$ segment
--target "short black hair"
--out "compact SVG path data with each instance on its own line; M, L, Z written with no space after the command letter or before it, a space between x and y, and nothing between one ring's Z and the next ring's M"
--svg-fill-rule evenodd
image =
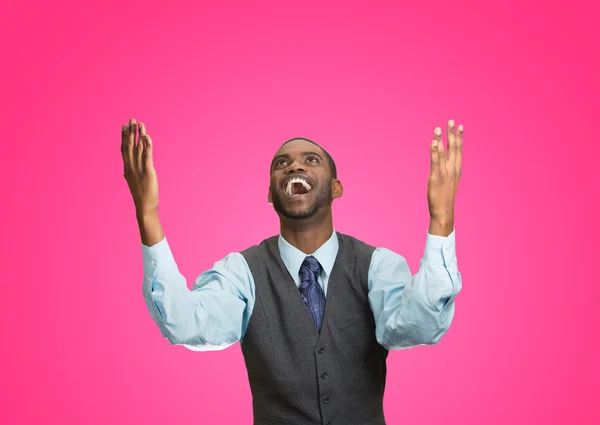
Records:
M289 143L293 141L300 140L302 140L313 144L320 148L323 152L324 153L330 168L331 174L334 179L337 179L337 170L336 165L331 155L321 146L315 142L311 140L301 137L296 137L288 140L280 146L280 148Z

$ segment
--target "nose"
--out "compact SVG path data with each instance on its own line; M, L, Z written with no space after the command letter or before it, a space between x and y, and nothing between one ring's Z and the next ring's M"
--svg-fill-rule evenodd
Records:
M302 166L302 164L298 159L294 161L287 167L286 174L290 174L298 172L305 172L305 170Z

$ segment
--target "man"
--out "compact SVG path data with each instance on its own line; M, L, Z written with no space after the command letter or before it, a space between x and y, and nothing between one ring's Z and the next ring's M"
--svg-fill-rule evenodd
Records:
M224 349L240 340L252 393L255 425L297 424L385 425L383 405L388 350L437 343L449 327L455 312L454 299L461 289L461 278L456 264L454 233L454 202L460 176L463 127L456 131L452 119L448 125L448 153L444 150L440 128L436 128L430 149L431 165L428 187L430 219L425 251L418 273L412 276L404 258L390 250L373 247L350 236L333 231L331 201L342 196L343 190L333 159L324 149L307 139L292 139L281 146L272 161L268 197L280 219L280 233L242 252L231 253L197 278L192 292L179 271L158 218L158 182L152 160L152 142L143 124L132 119L122 129L122 152L126 179L134 200L141 237L145 272L144 295L152 317L168 341L196 350Z

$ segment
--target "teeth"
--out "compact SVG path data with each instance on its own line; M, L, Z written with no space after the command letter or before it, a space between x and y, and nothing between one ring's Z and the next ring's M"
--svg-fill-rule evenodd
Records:
M306 189L308 192L312 189L309 183L305 180L301 178L292 178L288 183L286 187L286 193L291 196L292 196L292 188L293 184L297 183L301 183Z

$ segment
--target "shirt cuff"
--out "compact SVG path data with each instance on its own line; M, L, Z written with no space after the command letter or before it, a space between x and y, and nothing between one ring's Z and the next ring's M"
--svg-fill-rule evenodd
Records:
M166 235L161 241L151 246L147 246L142 243L142 252L144 264L144 271L147 276L153 276L158 268L164 270L176 265L175 260L167 240Z
M427 236L424 256L423 260L432 264L444 266L457 263L455 248L455 229L453 228L452 232L446 237L437 235L433 235L427 232Z

